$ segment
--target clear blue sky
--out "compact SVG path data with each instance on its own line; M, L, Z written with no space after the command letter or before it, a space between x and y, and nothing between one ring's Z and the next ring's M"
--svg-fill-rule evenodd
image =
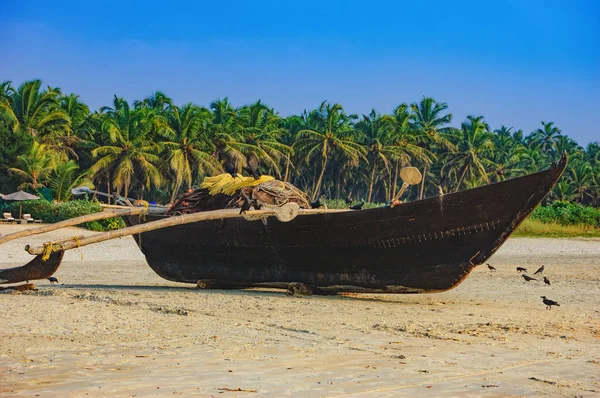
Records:
M316 107L324 100L342 103L348 112L367 113L373 108L388 113L397 103L418 101L424 95L449 104L456 126L469 114L483 115L494 129L503 124L529 132L549 120L583 145L600 139L600 128L597 122L600 111L600 1L588 0L425 1L240 1L206 2L122 1L100 2L20 1L0 0L0 79L19 84L27 79L40 78L46 83L80 95L93 109L109 104L114 94L133 100L142 98L156 90L163 90L179 104L191 102L206 106L213 100L227 96L237 106L261 99L285 116Z

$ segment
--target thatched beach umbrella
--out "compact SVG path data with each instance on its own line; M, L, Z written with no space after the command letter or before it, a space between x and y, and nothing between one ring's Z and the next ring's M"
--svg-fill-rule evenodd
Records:
M8 201L15 201L34 200L38 200L41 198L23 191L19 191L17 192L6 195L3 196L3 200ZM22 215L22 205L21 203L20 208L19 219L21 219Z

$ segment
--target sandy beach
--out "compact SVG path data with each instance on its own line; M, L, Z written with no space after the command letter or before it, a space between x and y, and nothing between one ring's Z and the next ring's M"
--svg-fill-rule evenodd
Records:
M68 252L56 275L60 283L53 286L47 281L36 281L38 291L0 294L0 396L89 397L165 396L238 397L271 396L333 397L454 396L600 396L600 240L511 238L489 262L498 270L491 273L486 266L478 267L459 287L445 293L421 295L362 295L291 297L275 290L198 290L192 285L167 282L156 275L147 265L131 236ZM23 250L24 244L39 244L46 240L92 233L78 228L70 228L53 233L13 241L0 246L0 268L22 265L32 258ZM538 282L525 283L515 268L520 265L532 273L543 264L551 286ZM561 303L550 311L542 304L542 294ZM0 226L3 235L27 226Z

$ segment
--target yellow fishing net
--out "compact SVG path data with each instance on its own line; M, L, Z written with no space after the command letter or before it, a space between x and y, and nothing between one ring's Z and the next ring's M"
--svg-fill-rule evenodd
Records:
M238 173L236 178L234 178L229 174L221 174L213 177L206 177L199 187L207 189L211 195L215 195L221 193L228 195L233 195L240 189L247 187L255 186L275 179L274 177L266 175L261 176L258 180L251 177L245 177Z

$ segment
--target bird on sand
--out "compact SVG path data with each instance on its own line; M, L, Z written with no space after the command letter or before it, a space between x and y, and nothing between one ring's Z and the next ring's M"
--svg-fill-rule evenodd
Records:
M496 268L492 266L488 263L486 263L489 270L492 271L496 271Z
M551 300L546 298L546 296L541 296L542 300L543 298L543 303L545 304L547 309L550 310L552 306L560 306L560 304L555 301Z
M353 206L350 206L349 209L354 210L362 210L363 207L365 203L364 201L360 203Z
M519 272L527 272L527 269L522 267L518 267L515 269Z
M544 269L544 265L543 265L533 274L535 275L539 274L541 275L543 273Z
M241 168L245 171L255 179L257 180L261 178L261 175L257 172L259 163L258 159L255 154L251 153L247 156L247 166Z
M244 197L243 200L242 206L241 207L239 215L244 213L248 210L250 209L251 205L250 200L249 202L248 198Z
M548 278L544 276L543 280L544 280L545 285L551 285L551 284Z
M348 205L348 206L353 202L351 198L349 197L348 196L345 200L346 205Z
M527 282L532 281L530 280L536 281L538 280L525 274L522 275L522 276L525 280Z
M47 278L48 282L49 280L51 284L56 283L58 283L59 282L57 278L55 277L51 277Z

